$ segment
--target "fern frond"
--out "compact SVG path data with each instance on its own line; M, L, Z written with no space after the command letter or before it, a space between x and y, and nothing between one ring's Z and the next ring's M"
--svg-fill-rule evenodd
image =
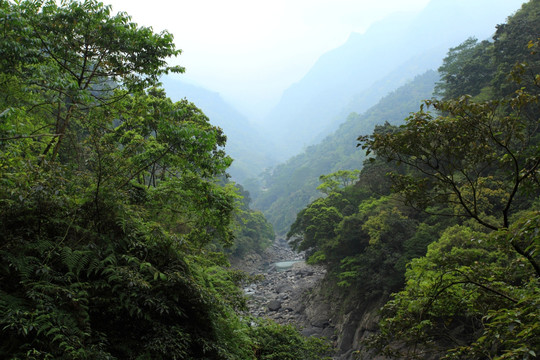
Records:
M61 256L62 262L67 268L69 272L73 272L78 277L83 269L86 269L89 264L98 262L97 255L95 251L89 250L73 250L69 247L66 246L62 248Z

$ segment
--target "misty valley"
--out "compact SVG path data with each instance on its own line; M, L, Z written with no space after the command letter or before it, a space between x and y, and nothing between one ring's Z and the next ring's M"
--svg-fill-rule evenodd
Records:
M256 117L244 114L221 93L184 79L187 69L170 61L183 55L170 32L160 32L97 0L35 1L0 1L0 359L215 359L232 360L475 359L536 359L540 353L540 1L432 0L419 12L393 14L375 22L363 33L353 32L343 44L322 54L301 79L285 89L275 106Z

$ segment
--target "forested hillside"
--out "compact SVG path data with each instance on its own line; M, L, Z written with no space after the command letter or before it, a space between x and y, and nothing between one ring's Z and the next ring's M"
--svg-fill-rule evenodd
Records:
M316 189L319 184L319 176L341 170L349 170L361 168L364 157L364 153L356 148L356 139L359 134L370 134L377 123L386 121L392 124L400 124L407 115L417 109L420 102L431 97L438 76L435 71L428 71L381 99L379 103L361 115L352 113L336 132L327 137L319 144L308 147L303 153L294 157L270 171L264 172L258 181L245 182L246 187L253 196L253 207L262 211L279 234L285 234L294 220L296 213L311 201L321 195Z
M536 359L540 349L540 281L540 182L540 1L534 0L527 3L503 25L498 26L492 41L479 42L472 38L449 51L439 71L442 80L436 85L440 99L427 100L399 126L388 124L377 126L372 135L358 137L359 144L369 155L355 185L339 184L339 173L326 176L326 195L312 202L299 213L288 234L293 246L308 253L308 262L325 266L328 271L325 291L331 302L340 299L342 305L360 312L368 303L385 299L377 334L370 336L359 334L358 352L365 356L384 355L390 358L501 359Z
M138 26L124 13L111 15L111 8L93 0L78 2L0 1L0 255L0 359L243 359L321 359L326 348L322 341L302 338L296 329L249 317L245 312L245 298L239 284L247 276L229 268L225 248L234 253L262 248L273 238L272 230L260 213L249 211L245 192L224 180L231 159L223 152L226 136L193 104L186 100L172 102L163 90L155 87L161 75L182 72L183 68L167 66L167 59L180 54L168 32L154 33L152 29Z

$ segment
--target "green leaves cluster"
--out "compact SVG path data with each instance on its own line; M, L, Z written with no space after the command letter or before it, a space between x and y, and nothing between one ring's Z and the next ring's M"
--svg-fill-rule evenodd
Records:
M331 349L327 343L320 339L313 337L307 339L303 339L296 329L290 325L284 326L280 326L274 323L262 321L254 328L258 342L255 348L256 359L265 360L294 360L298 359L313 360L330 360L329 354Z
M407 286L385 305L382 311L381 333L370 341L370 346L379 348L381 352L393 357L420 357L430 354L453 359L482 359L486 358L511 359L534 358L540 344L537 339L540 334L538 323L538 280L527 260L515 252L508 242L510 234L521 231L526 223L538 227L538 212L523 213L521 220L508 230L502 230L488 234L465 226L456 226L448 228L437 242L430 245L426 256L412 261L406 273Z
M234 232L235 242L232 247L228 249L232 256L239 258L249 253L257 253L261 254L267 247L273 243L275 235L272 224L269 223L261 212L250 209L251 198L249 192L243 188L239 183L235 185L240 196L236 204L236 210L234 220Z
M444 100L456 99L465 94L475 97L481 101L496 98L503 98L510 95L520 88L525 88L530 94L538 94L538 84L536 76L540 71L540 64L534 44L537 43L540 30L538 23L538 15L539 5L537 1L528 1L523 4L521 9L510 17L506 23L498 25L492 40L479 41L471 37L455 48L450 49L439 70L441 79L437 84L435 93ZM515 76L516 64L519 71L519 76ZM512 83L507 80L513 78Z
M420 214L410 211L389 194L376 196L371 192L370 185L378 186L378 178L369 178L372 173L370 164L366 164L359 176L360 180L356 185L338 189L324 197L316 200L298 214L296 220L287 236L295 249L307 251L309 264L324 264L335 283L357 297L368 299L390 293L400 288L402 284L405 265L409 260L424 253L428 242L422 238L420 231L436 232L436 227L426 224L420 228L419 225L423 219ZM331 178L335 175L331 174L326 178Z
M496 229L509 226L509 217L513 209L514 201L521 191L533 182L538 169L537 146L538 120L534 114L534 110L538 103L538 97L519 90L514 96L502 101L472 102L468 96L449 101L429 100L425 102L428 109L432 107L434 111L421 110L409 117L396 133L380 133L359 138L365 148L376 151L377 155L392 161L405 164L416 170L412 173L392 175L395 189L405 196L407 203L423 208L442 201L453 204L457 216L472 217L487 228Z

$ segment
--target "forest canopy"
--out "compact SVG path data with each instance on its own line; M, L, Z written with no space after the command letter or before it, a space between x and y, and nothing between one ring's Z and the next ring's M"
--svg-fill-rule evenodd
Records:
M0 199L0 358L22 359L266 359L270 350L279 347L292 358L320 359L327 348L321 340L305 340L295 329L255 320L245 315L245 297L239 285L247 276L228 267L228 253L264 249L273 238L273 230L261 214L248 209L249 195L227 180L226 171L232 160L223 150L227 138L220 128L213 126L203 112L187 100L172 102L158 84L163 74L183 72L183 68L168 66L169 59L180 54L168 32L155 33L151 28L137 26L126 13L112 14L111 8L95 0L80 1L0 1Z

